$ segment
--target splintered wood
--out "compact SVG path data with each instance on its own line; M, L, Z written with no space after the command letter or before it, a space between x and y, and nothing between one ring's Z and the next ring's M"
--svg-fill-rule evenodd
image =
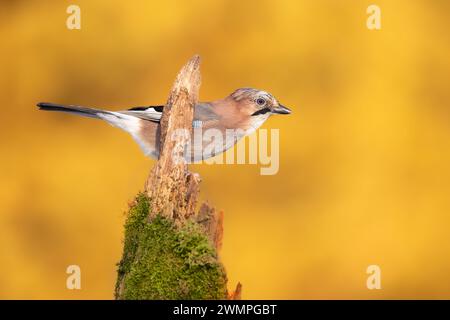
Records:
M201 82L200 67L200 57L196 55L181 69L173 85L166 105L163 110L159 134L160 157L151 172L146 182L145 189L151 201L151 207L148 218L150 222L156 214L160 214L171 220L176 224L182 223L190 217L194 217L195 221L201 225L218 253L222 245L223 229L223 211L218 212L207 203L203 203L197 214L196 209L200 190L199 185L201 180L198 174L189 172L187 163L184 157L185 147L192 132L192 124L195 105L198 103L199 91ZM234 300L240 299L242 286L239 282L235 291L228 294L228 298ZM185 135L176 134L177 130L184 130Z

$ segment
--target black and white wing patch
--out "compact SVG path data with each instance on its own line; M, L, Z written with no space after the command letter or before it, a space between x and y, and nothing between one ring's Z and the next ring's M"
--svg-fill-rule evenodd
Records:
M159 123L160 122L164 106L144 106L140 107L134 107L124 111L119 112L125 114L129 115L134 116L141 119Z
M150 109L154 109L154 111L162 113L163 111L164 106L162 105L158 106L142 106L134 107L127 110L130 111L144 111Z
M216 114L209 103L200 103L195 106L194 111L192 127L197 128L209 127L215 123L220 120L220 116ZM134 107L130 109L122 111L119 111L119 113L135 117L140 119L154 122L159 123L161 119L164 107L165 106L159 105L161 106L150 106Z
M203 126L203 122L202 120L198 120L194 119L192 123L192 128L202 128Z

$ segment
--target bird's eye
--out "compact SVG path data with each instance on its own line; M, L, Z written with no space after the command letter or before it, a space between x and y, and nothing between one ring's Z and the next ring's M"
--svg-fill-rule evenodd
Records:
M262 98L258 98L256 101L256 103L260 106L262 106L266 104L266 100Z

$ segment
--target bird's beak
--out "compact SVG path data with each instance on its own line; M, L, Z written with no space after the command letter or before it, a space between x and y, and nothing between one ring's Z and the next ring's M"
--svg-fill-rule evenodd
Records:
M290 114L291 112L292 111L288 108L280 104L279 105L275 107L270 111L274 114Z

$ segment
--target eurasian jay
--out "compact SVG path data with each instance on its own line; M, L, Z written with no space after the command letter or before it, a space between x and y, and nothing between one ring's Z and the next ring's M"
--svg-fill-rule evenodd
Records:
M214 148L214 152L209 154L200 152L205 146L211 144L210 139L201 139L199 143L192 135L191 139L194 143L195 155L191 154L186 157L192 163L221 153L231 147L240 139L254 132L273 114L290 114L291 110L281 104L270 94L265 91L249 88L240 88L225 98L211 102L200 102L194 107L193 128L193 135L195 130L200 129L204 132L211 130L222 133L222 138ZM49 103L37 103L40 110L65 112L104 120L110 124L129 133L140 146L145 155L155 158L159 157L159 127L164 105L156 106L136 107L122 111L110 111L71 105L64 105ZM231 130L234 136L231 140L225 138Z

